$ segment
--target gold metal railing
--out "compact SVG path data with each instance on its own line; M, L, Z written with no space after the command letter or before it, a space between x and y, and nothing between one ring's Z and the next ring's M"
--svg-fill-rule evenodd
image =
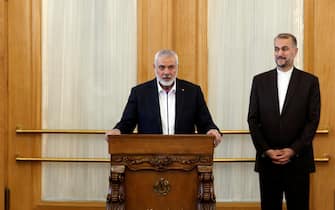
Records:
M16 128L16 133L21 134L103 134L107 131L105 130L91 130L73 129L26 129Z
M71 129L23 129L17 126L16 131L17 134L104 134L107 130L93 130ZM37 157L23 157L17 156L15 161L28 161L51 162L77 162L100 163L109 163L110 160L107 158L67 158ZM232 163L251 162L255 162L255 158L214 158L214 163ZM230 135L241 134L250 134L249 130L220 130L224 134ZM324 157L315 158L315 162L328 162L330 159L329 155ZM318 129L316 134L328 134L328 129Z
M64 134L103 134L108 130L93 130L73 129L23 129L19 127L16 128L16 133L21 134L57 134L55 133ZM221 133L226 134L230 134L228 135L235 134L250 134L249 130L221 130ZM319 129L318 131L317 129L317 134L328 134L328 129Z
M41 157L23 157L17 156L15 161L23 161L44 162L73 162L100 163L109 163L111 159L107 158L61 158ZM236 163L251 162L255 162L255 158L214 158L213 162L216 163ZM323 163L325 162L329 162L330 158L329 156L325 155L324 157L314 158L315 162Z
M42 162L78 162L97 163L109 163L110 161L110 159L106 158L68 158L60 157L62 158L44 157L23 157L17 156L16 159L16 161L23 161Z

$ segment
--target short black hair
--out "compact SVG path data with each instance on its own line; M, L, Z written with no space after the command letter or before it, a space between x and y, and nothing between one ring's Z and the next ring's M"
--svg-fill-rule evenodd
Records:
M296 37L292 34L288 33L281 33L277 35L274 39L274 40L279 39L292 39L294 46L297 47L297 41Z

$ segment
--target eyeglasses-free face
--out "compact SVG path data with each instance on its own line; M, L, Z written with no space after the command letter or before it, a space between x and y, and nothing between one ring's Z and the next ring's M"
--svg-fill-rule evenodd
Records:
M157 61L157 65L155 66L155 70L156 76L161 85L165 86L169 86L172 85L177 76L178 68L175 57L171 56L160 56Z

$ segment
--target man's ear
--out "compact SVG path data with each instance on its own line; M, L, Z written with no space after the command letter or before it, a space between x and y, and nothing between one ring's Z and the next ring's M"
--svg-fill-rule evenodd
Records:
M295 51L295 55L299 54L298 53L298 48L296 46Z

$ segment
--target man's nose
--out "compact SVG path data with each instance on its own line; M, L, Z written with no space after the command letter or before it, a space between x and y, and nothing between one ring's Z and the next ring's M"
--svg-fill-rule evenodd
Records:
M171 74L171 70L167 67L165 67L163 71L163 74L167 75Z

